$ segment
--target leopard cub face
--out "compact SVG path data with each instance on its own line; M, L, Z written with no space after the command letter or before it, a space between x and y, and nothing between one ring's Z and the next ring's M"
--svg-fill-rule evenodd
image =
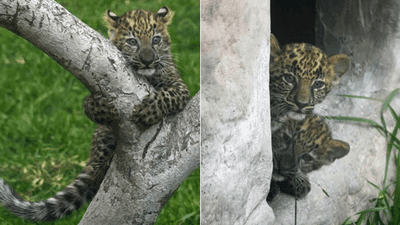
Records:
M118 16L108 10L104 16L104 20L105 20L109 29L108 32L110 39L116 47L120 50L130 66L134 70L139 74L146 76L151 76L163 69L163 67L167 67L172 59L170 51L170 37L167 28L171 22L174 14L168 7L165 6L156 13L150 11L140 10L133 10L128 12L121 16Z
M280 117L289 113L296 114L311 114L315 105L323 101L332 88L334 84L338 83L339 79L348 69L350 65L350 60L346 55L340 54L329 57L320 49L312 45L303 43L299 44L289 44L281 48L275 36L271 33L271 49L270 72L270 98L272 118Z
M306 174L310 172L318 169L325 165L329 165L337 159L341 158L348 154L350 148L349 144L343 141L332 139L331 131L328 126L321 117L317 117L311 115L302 120L287 119L284 124L276 125L277 129L272 134L273 164L273 173L271 187L267 200L271 200L279 193L279 189L284 192L302 198L311 190L311 185Z
M144 76L149 83L154 87L155 91L144 97L141 103L135 106L130 119L137 125L140 130L148 129L146 128L157 123L168 114L182 110L190 99L190 94L180 75L170 50L171 39L167 29L171 22L174 14L168 7L164 6L156 13L150 11L140 10L133 10L119 16L108 10L103 17L107 25L109 37L113 44L120 50L126 61L130 69L136 74ZM107 118L103 119L100 114L102 112L113 112L116 110L99 108L96 110L100 119L94 118L93 121L112 121ZM96 106L105 104L92 103Z

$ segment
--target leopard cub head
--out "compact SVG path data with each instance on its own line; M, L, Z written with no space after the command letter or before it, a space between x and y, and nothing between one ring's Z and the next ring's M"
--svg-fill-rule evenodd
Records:
M299 121L290 119L286 120L286 124L272 134L272 139L274 159L274 176L276 180L281 181L288 179L293 179L295 172L298 180L304 178L305 174L318 169L325 165L329 165L337 159L341 158L348 154L350 147L348 143L340 140L332 139L331 131L328 126L321 117L308 116L304 119Z
M340 54L328 57L322 50L312 45L303 43L295 44L289 44L281 48L275 36L271 33L271 49L270 72L270 92L271 110L273 118L285 115L290 112L304 115L312 113L315 105L323 101L332 88L334 84L338 83L339 79L348 69L350 65L350 60L346 55Z
M270 189L268 194L267 201L272 201L279 192L284 192L299 198L305 197L311 189L311 184L308 178L307 173L318 169L324 165L328 165L337 159L341 158L348 154L350 148L348 144L340 140L336 140L332 139L330 130L325 122L319 117L311 116L307 116L304 120L298 120L289 118L281 124L274 126L277 128L272 133L273 165L273 171ZM272 122L277 123L277 120Z
M117 16L117 15L108 10L103 17L109 30L108 31L109 37L114 45L121 51L124 57L133 70L142 75L149 76L153 75L159 70L163 70L164 67L168 67L172 59L170 51L170 37L167 30L168 25L171 23L174 13L168 7L164 6L156 13L150 11L140 10L133 10L128 12L121 16Z

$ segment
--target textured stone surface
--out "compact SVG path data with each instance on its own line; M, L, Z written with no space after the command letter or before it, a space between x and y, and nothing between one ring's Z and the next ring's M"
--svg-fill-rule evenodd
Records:
M265 201L272 170L272 157L265 148L270 148L269 110L268 70L269 54L268 46L269 34L269 1L261 0L203 0L201 6L201 64L202 68L201 91L201 135L202 141L201 164L201 223L209 225L214 224L272 224L274 216L271 209Z
M353 99L337 96L340 94L357 95L384 99L393 90L400 87L400 58L399 54L400 44L399 34L396 30L399 26L399 8L395 0L377 1L343 1L330 0L322 1L318 6L318 12L320 19L317 23L317 46L326 50L330 55L340 53L348 54L352 61L350 71L342 77L339 85L333 90L320 108L324 110L328 115L338 115L360 117L380 121L379 114L382 104L377 101L358 99ZM341 224L348 217L375 204L368 201L378 196L378 190L368 183L367 180L381 187L384 178L386 150L386 143L384 138L373 128L358 124L330 121L334 138L340 139L349 143L351 147L350 153L342 159L337 160L331 165L309 174L312 185L311 191L306 198L298 201L298 211L297 224ZM294 224L294 198L281 193L274 202L270 204L274 211L276 220L274 224ZM395 180L395 169L393 160L391 160L386 184ZM397 94L391 105L399 115L400 112L400 96ZM318 185L328 192L330 197L326 196ZM393 130L394 123L390 120L390 126ZM385 114L386 118L390 118L389 114Z

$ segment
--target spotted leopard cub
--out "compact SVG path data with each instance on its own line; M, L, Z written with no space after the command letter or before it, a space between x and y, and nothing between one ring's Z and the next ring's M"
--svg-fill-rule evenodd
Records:
M109 11L105 14L104 18L108 26L110 39L122 53L133 72L146 77L149 82L157 91L144 98L142 103L135 108L132 119L139 127L143 129L161 120L165 115L182 109L190 99L189 92L186 86L180 77L170 51L170 37L167 30L174 14L165 6L156 13L142 10L134 10L126 13L120 17ZM97 192L110 165L116 146L115 138L112 127L118 117L118 112L110 100L101 96L94 96L90 95L85 100L83 105L86 115L99 125L93 136L90 158L83 170L72 183L52 197L46 200L37 202L29 202L20 198L14 190L0 178L0 198L1 204L15 214L26 219L37 221L44 221L55 220L71 213L82 206L86 202L91 200Z
M315 114L320 114L314 107L323 101L334 85L338 83L341 76L346 73L350 65L350 60L346 55L340 54L328 57L321 49L306 43L290 44L281 47L273 34L271 34L270 88L271 123L272 133L272 145L274 168L270 191L267 200L272 200L280 190L299 197L304 197L310 190L310 185L306 173L328 164L336 158L342 157L347 154L349 148L347 143L337 140L331 140L331 134L326 124ZM296 189L292 183L296 179ZM339 153L344 153L335 155L337 148ZM294 147L296 154L292 156ZM297 162L298 170L294 169ZM289 127L294 133L288 131Z
M270 84L269 82L270 94L271 115L272 121L288 115L294 118L304 118L305 115L313 113L315 105L322 102L331 90L334 84L338 83L339 79L348 69L350 65L350 60L346 55L340 54L328 57L323 51L316 47L309 44L302 43L298 44L288 44L281 48L275 36L271 33Z
M190 100L190 93L179 74L171 53L170 48L171 41L167 29L172 20L174 13L164 6L155 14L148 11L139 10L135 10L128 12L121 16L118 16L108 10L104 18L109 29L108 34L113 44L120 50L129 66L135 74L143 75L157 91L146 96L140 104L135 107L132 118L133 122L143 129L158 122L166 115L182 109ZM95 122L103 124L111 124L118 114L110 100L100 96L96 98L92 96L88 96L85 100L85 111Z
M267 198L268 201L272 201L280 191L284 192L299 198L306 196L311 189L311 185L306 174L312 171L317 170L324 165L329 165L337 159L341 158L348 154L350 147L346 142L339 140L332 139L331 131L328 126L321 117L311 115L302 120L287 119L278 130L272 133L273 155L273 174L271 182L270 191ZM295 156L292 155L295 151Z

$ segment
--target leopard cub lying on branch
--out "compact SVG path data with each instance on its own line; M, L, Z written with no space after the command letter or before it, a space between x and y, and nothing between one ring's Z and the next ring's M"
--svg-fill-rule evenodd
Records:
M189 91L180 76L170 50L171 43L167 28L171 22L174 13L164 6L157 13L141 10L133 10L126 13L122 16L118 16L108 10L104 17L108 27L109 36L112 42L122 53L129 67L136 74L144 76L156 91L148 95L134 110L131 119L141 130L158 122L166 115L183 109L190 99ZM26 219L38 221L54 220L69 214L80 207L86 202L91 200L97 192L108 169L116 147L116 142L111 125L118 120L118 111L109 99L99 96L94 97L90 95L85 99L83 107L86 114L90 119L99 124L93 138L91 150L91 157L83 170L72 183L52 197L46 200L32 203L20 198L4 180L0 179L0 198L1 204L15 214Z

